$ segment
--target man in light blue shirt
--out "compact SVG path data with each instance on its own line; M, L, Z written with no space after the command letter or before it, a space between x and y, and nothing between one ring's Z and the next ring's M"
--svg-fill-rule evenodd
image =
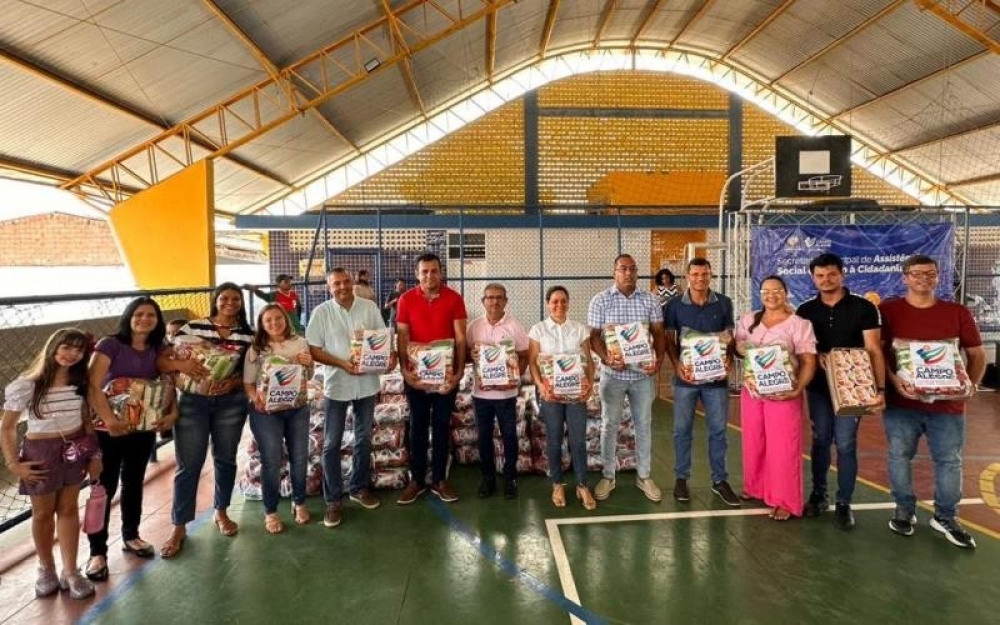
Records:
M662 312L658 298L650 292L637 289L638 267L632 256L622 253L614 262L614 285L594 296L589 305L587 323L590 329L590 345L602 363L600 390L602 409L601 451L603 476L595 488L594 497L599 500L607 499L616 486L616 454L619 426L623 416L624 398L628 398L635 429L638 477L635 484L651 502L661 502L662 493L651 477L652 432L651 425L656 376L664 356L665 340ZM652 352L649 364L641 369L628 367L622 357L609 354L604 339L604 329L610 325L632 324L637 322L646 327L652 342Z
M350 499L369 511L381 504L369 489L371 456L371 439L376 399L380 384L379 375L374 373L359 373L351 357L351 341L356 331L385 329L385 325L377 305L372 301L354 296L353 281L349 272L340 266L328 272L327 283L332 299L316 307L310 316L306 336L313 359L324 365L324 442L322 458L324 495L326 506L324 525L332 528L340 524L343 489L340 454L348 407L353 405L354 419L354 437L350 492ZM395 367L396 359L394 354L390 357L389 370Z

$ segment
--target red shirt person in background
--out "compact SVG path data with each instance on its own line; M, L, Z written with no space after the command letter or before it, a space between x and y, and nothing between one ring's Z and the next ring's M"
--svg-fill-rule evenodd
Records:
M275 303L285 310L297 334L303 334L301 319L302 306L298 294L293 287L292 276L285 274L280 274L276 277L277 289L269 293L263 291L253 285L247 284L243 286L259 298L269 303Z

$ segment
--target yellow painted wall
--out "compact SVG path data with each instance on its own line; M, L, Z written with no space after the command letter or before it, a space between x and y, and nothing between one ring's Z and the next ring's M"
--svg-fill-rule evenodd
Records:
M167 179L115 206L108 215L119 250L140 289L196 287L215 284L215 260L213 166L211 161L201 160Z

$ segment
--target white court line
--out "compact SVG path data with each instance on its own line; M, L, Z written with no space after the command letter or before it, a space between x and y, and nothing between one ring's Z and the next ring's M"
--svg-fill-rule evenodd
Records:
M771 510L767 508L692 511L626 515L593 516L558 519L546 519L545 522L563 593L566 598L582 606L563 541L559 529L559 525L579 525L685 519L697 519L719 517L754 516L769 514ZM871 503L852 504L852 510L887 510L896 508L894 501L893 502ZM966 498L959 501L959 505L975 505L984 503L982 498ZM572 625L583 625L584 621L571 614L570 621ZM933 506L933 500L925 500L919 503ZM835 506L831 505L828 510L834 510Z

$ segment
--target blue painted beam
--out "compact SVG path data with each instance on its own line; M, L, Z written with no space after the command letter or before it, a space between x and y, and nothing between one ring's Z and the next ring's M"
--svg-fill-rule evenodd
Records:
M635 228L644 229L667 228L716 228L718 223L718 213L714 210L707 210L702 214L654 215L588 215L544 215L506 214L501 215L465 214L461 217L462 229L526 229L537 230L540 226L546 228ZM459 215L416 214L412 215L382 213L380 217L374 212L365 215L355 214L340 215L332 212L327 214L327 224L330 229L376 229L380 226L384 229L458 229ZM315 229L320 216L314 213L294 216L241 215L236 217L235 227L239 229L270 230L293 229Z

